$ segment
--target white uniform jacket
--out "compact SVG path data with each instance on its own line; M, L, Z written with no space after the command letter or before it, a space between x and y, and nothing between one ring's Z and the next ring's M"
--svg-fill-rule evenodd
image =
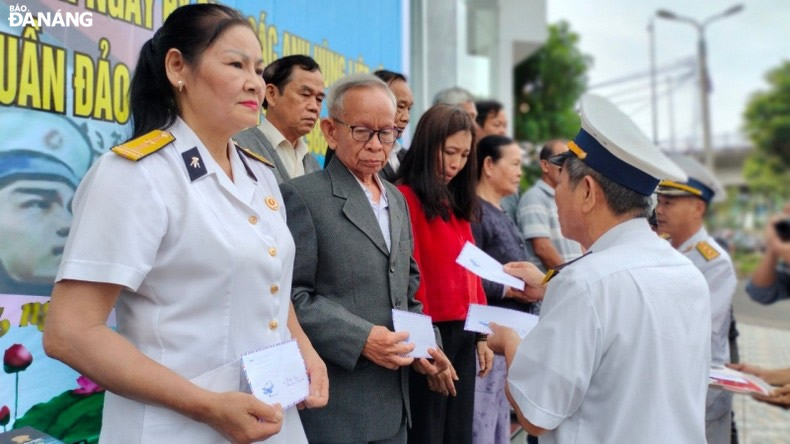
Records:
M541 444L566 443L705 443L704 407L710 356L710 302L707 286L699 271L690 261L653 233L644 217L624 222L610 229L590 247L591 253L566 267L549 283L538 324L520 345L509 370L508 387L524 416L532 423L549 431L540 438Z
M731 318L731 305L737 282L735 272L729 255L707 232L703 226L694 235L679 247L679 251L686 255L703 274L708 284L711 298L712 329L711 334L711 353L712 363L720 365L730 361L729 338L729 330ZM706 406L706 420L714 420L731 412L731 406L732 394L722 389L711 387L708 392Z
M287 325L295 245L285 222L286 214L275 178L267 165L246 157L230 144L233 181L219 167L191 129L180 119L169 129L176 141L135 163L110 152L102 156L86 175L75 196L73 225L57 278L118 284L124 287L116 305L117 330L144 354L196 384L212 391L232 391L241 389L240 355L290 339ZM108 392L105 399L100 443L150 443L154 442L213 443L226 442L213 429L166 408L127 399ZM266 442L289 444L307 442L296 411L293 407L286 412L282 432Z

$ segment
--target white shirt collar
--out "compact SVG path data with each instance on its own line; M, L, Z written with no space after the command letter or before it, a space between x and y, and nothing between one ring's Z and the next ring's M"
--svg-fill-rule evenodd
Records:
M298 138L296 147L293 147L291 144L275 126L269 121L264 118L258 128L271 143L274 148L282 147L283 146L291 149L295 149L297 157L301 158L309 151L303 137Z
M678 249L681 252L685 253L695 246L698 243L702 241L707 240L708 236L706 229L702 225L699 230L682 244Z
M381 200L378 205L383 208L387 206L388 204L387 192L378 174L378 173L372 175L378 186L381 191ZM372 193L364 183L355 175L349 170L351 174L360 186L368 199L373 204Z
M620 243L625 239L635 235L639 236L644 232L652 232L646 218L641 217L627 220L612 227L592 244L589 249L591 251L601 251Z
M272 144L274 149L287 173L290 178L298 177L305 173L303 164L305 156L308 155L308 148L303 137L298 138L295 148L270 121L264 119L259 128L263 134Z

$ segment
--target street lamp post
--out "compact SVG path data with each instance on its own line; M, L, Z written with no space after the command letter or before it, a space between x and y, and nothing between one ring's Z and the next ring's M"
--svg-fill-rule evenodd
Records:
M655 51L654 19L651 17L647 27L649 33L650 45L650 76L651 98L652 122L652 135L654 144L658 145L658 123L657 106L656 83Z
M691 18L679 15L667 10L662 9L657 11L656 15L660 18L688 23L695 27L698 33L698 40L697 51L698 59L700 100L703 126L703 144L705 165L710 171L714 171L714 160L711 142L711 129L709 105L709 79L707 67L706 54L705 30L706 26L719 19L736 14L745 8L742 4L737 4L700 22Z

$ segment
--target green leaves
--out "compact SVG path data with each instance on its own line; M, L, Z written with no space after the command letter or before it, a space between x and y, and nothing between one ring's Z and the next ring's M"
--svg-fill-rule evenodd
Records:
M28 425L33 427L66 442L77 442L85 440L89 443L97 442L100 429L104 397L104 392L93 393L87 396L75 394L71 389L53 398L49 401L34 405L21 417L14 424L14 428L20 428Z
M754 93L746 107L744 115L746 133L757 149L747 160L744 166L744 175L752 189L790 198L790 61L785 61L778 67L768 72L765 78L769 85L769 90Z
M514 126L517 139L539 143L556 138L572 138L578 130L580 122L574 107L579 98L586 88L587 80L586 73L593 60L578 49L579 35L572 31L568 23L564 21L560 22L549 26L549 36L544 46L515 68L514 92L516 99Z

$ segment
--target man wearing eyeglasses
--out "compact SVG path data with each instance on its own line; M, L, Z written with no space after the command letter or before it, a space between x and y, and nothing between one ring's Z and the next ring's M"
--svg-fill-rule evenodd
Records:
M539 155L542 174L540 179L528 190L523 194L519 202L517 216L518 224L527 246L528 259L543 272L579 257L582 253L582 247L578 242L565 238L561 232L555 195L555 188L558 182L561 168L551 162L551 158L568 151L567 141L559 140L552 140L545 144ZM540 307L540 303L534 305L533 309L537 315Z
M393 333L392 309L422 313L422 306L414 296L419 285L419 272L413 256L412 230L404 197L392 184L379 178L378 172L384 167L398 133L395 123L395 98L386 84L375 76L364 74L342 78L333 85L327 100L328 117L320 122L324 137L335 154L324 170L292 180L281 185L289 226L296 244L292 298L300 324L327 366L331 386L328 406L322 409L301 411L301 419L310 442L405 444L409 413L409 365L422 374L434 375L451 370L449 361L440 350L429 350L432 360L404 357L414 349L406 332Z

